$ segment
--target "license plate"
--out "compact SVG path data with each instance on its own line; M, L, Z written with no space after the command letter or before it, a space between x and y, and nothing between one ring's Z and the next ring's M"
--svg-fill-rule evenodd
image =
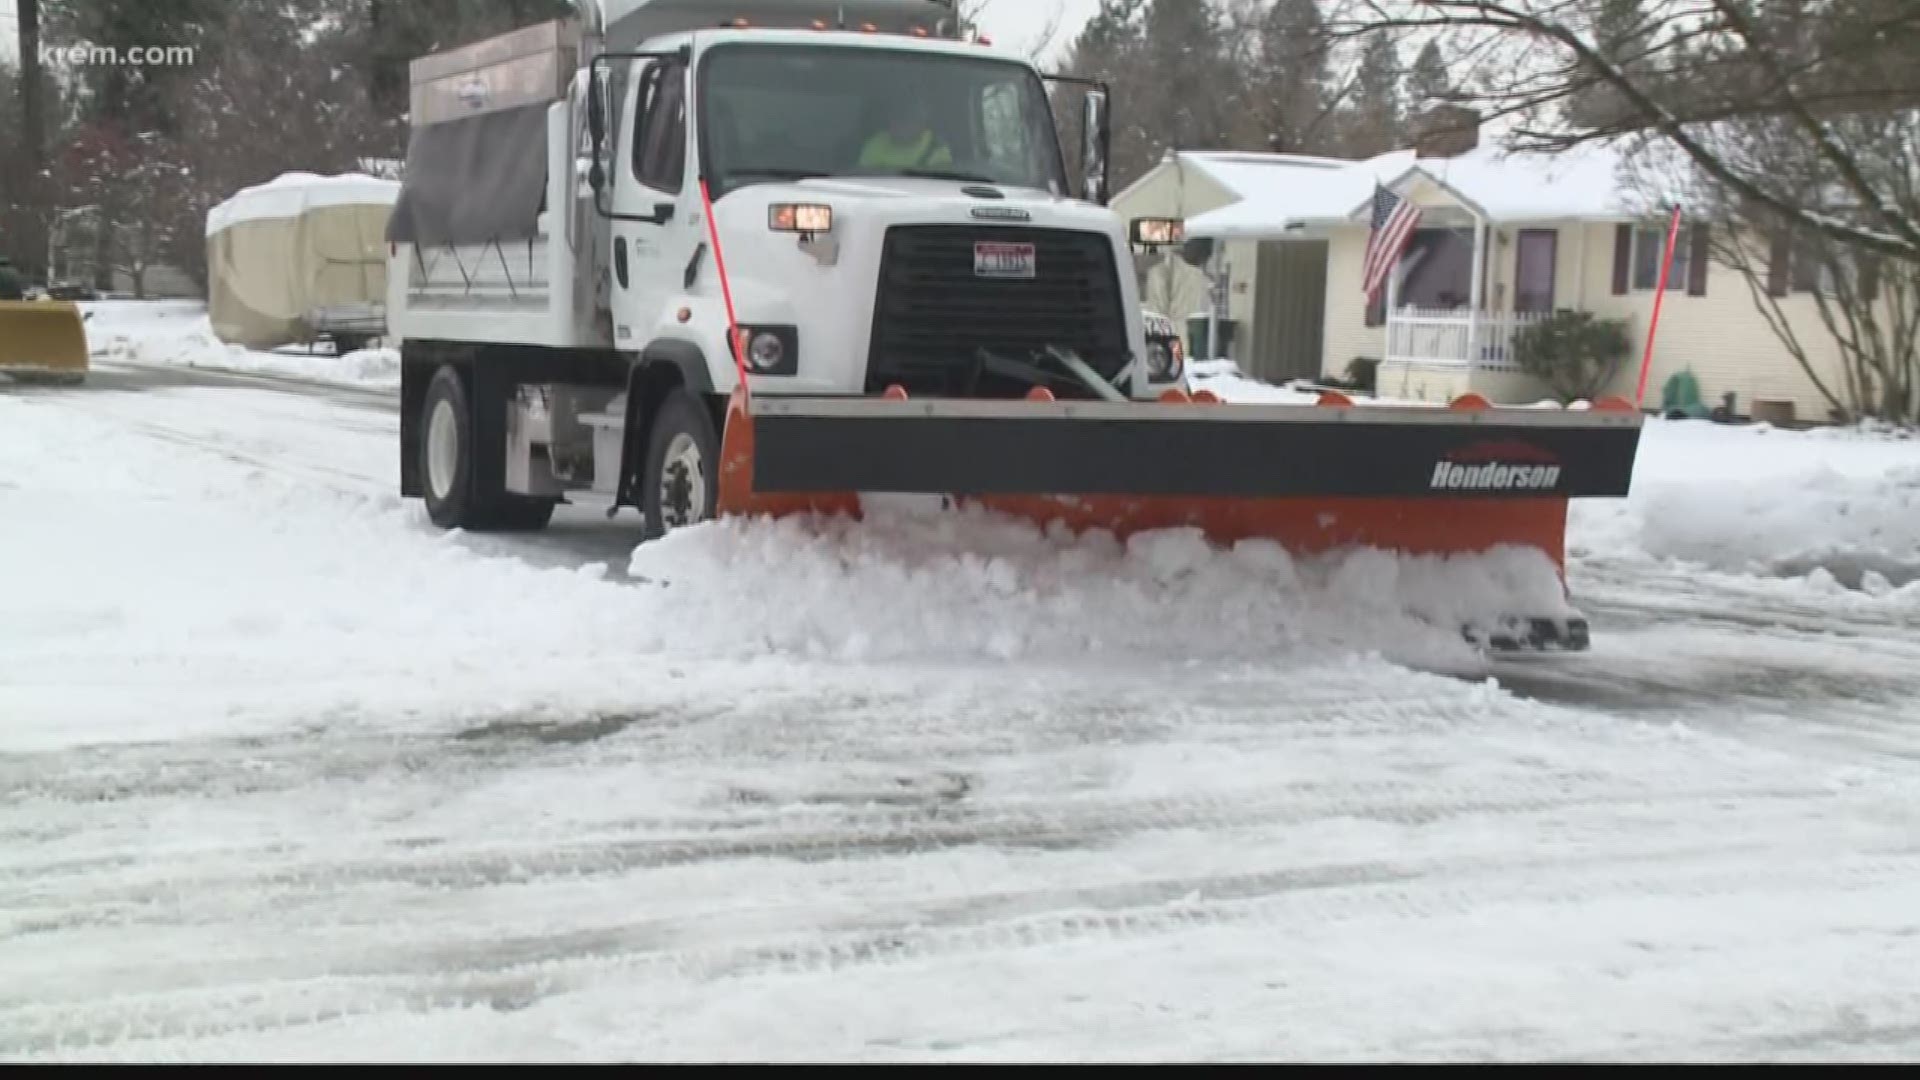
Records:
M1036 249L1033 243L976 242L974 246L974 268L977 277L1012 279L1033 279L1036 275Z

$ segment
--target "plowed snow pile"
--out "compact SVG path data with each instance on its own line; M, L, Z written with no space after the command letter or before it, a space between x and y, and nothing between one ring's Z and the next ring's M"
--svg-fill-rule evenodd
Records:
M1819 590L1858 589L1867 596L1920 604L1920 532L1920 438L1896 430L1830 429L1796 432L1760 424L1735 428L1698 421L1648 420L1629 500L1578 500L1571 510L1570 553L1577 559L1653 558L1719 572L1804 577Z
M858 523L842 518L716 523L681 532L635 551L630 573L665 586L657 602L685 631L673 645L729 652L762 649L854 659L954 655L1007 659L1126 654L1162 659L1258 657L1322 648L1378 649L1415 654L1452 646L1462 624L1514 609L1557 614L1565 609L1552 565L1536 551L1516 549L1463 558L1398 557L1371 550L1297 561L1271 541L1245 541L1224 550L1193 529L1140 534L1122 543L1106 532L1073 535L974 511L932 517L883 512Z

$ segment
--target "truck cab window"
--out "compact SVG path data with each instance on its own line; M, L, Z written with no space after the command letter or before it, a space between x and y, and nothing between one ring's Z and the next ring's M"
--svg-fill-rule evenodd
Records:
M741 185L823 177L897 176L995 184L1046 191L1065 191L1062 162L1045 87L1029 67L1004 60L889 50L741 43L710 49L700 66L703 170L714 184L716 198Z
M982 92L980 106L982 142L998 170L1014 172L1031 172L1033 160L1028 136L1029 120L1023 109L1017 85L1006 82L994 82L986 86Z
M684 68L671 64L655 64L650 67L643 78L636 110L636 128L633 143L633 166L635 177L645 186L668 193L680 193L684 182L686 131Z

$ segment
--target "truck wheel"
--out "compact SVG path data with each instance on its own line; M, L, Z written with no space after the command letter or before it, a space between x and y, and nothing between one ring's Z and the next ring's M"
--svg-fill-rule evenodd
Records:
M500 478L476 478L473 473L477 447L471 402L464 382L455 366L440 366L430 383L422 405L420 428L420 472L429 517L437 527L475 530L530 530L545 527L552 515L555 502L510 494L502 490Z
M645 468L640 481L647 539L662 537L668 532L712 518L718 499L718 441L710 416L698 397L681 388L668 393L651 421Z

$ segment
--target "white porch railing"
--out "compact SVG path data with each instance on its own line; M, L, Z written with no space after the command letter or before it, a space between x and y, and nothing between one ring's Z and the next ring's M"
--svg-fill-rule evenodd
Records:
M1544 318L1544 313L1485 312L1466 309L1438 310L1402 308L1388 314L1385 361L1464 366L1483 370L1520 371L1512 352L1512 339L1518 329Z

